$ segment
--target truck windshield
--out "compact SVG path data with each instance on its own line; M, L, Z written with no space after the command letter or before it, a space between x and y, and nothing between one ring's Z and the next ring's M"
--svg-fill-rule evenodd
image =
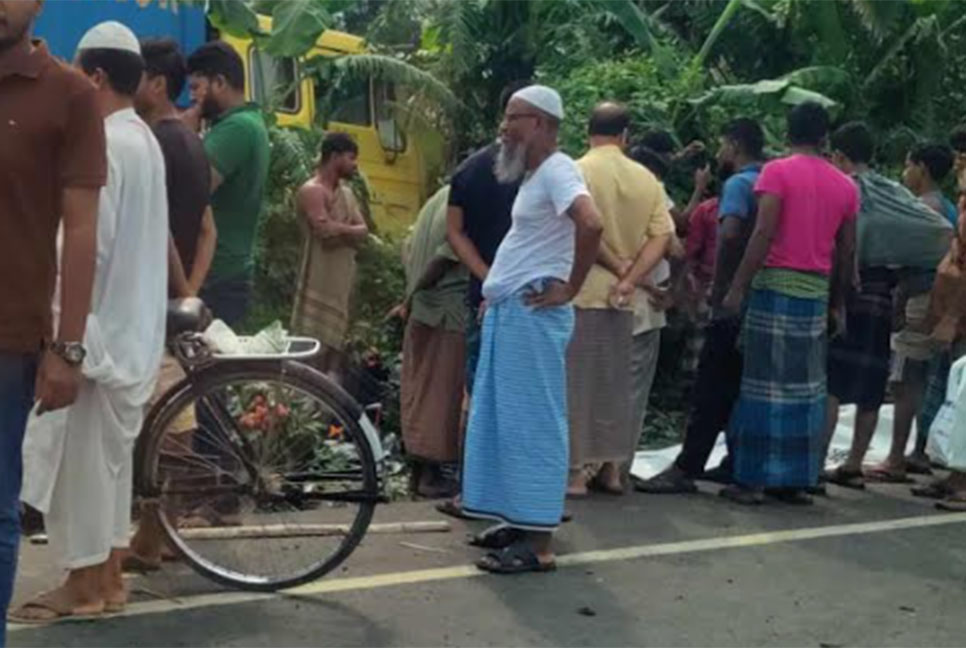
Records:
M298 82L298 62L293 58L275 58L253 47L249 48L249 60L251 71L253 99L263 107L272 106L279 112L298 113L301 107L301 90Z
M342 79L329 95L329 88L316 85L317 105L324 110L325 102L330 100L328 120L335 122L367 126L372 123L371 112L370 81L366 79L347 77Z

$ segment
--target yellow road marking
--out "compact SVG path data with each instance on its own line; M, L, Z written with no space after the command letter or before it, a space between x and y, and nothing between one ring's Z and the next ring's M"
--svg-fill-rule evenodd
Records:
M571 567L597 563L632 560L641 558L766 545L833 537L868 534L962 523L966 523L966 513L951 513L868 522L768 532L590 551L560 556L557 561L561 567ZM470 564L450 567L407 571L338 579L322 580L274 594L238 592L204 594L181 598L177 601L167 600L153 601L131 604L124 613L109 618L127 617L253 602L277 598L309 596L349 591L369 590L404 585L478 577L485 575ZM15 632L38 627L28 625L10 624L7 632Z

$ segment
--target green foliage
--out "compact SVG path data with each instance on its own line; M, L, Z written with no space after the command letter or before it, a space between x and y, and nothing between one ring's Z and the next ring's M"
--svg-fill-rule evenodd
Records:
M275 56L281 57L302 55L313 47L332 20L323 3L311 1L282 2L276 5L272 13L272 32L264 46L265 51Z
M236 37L246 37L260 33L257 17L255 12L248 3L237 0L210 0L207 11L207 15L209 20L215 28Z
M631 56L618 61L594 62L574 68L560 76L549 76L543 80L558 89L564 101L566 117L561 127L561 144L563 149L573 155L579 155L586 147L587 117L594 105L603 100L621 100L629 106L635 128L642 129L650 125L664 125L670 123L672 108L670 101L675 95L673 85L661 78L656 66L652 60L641 56Z

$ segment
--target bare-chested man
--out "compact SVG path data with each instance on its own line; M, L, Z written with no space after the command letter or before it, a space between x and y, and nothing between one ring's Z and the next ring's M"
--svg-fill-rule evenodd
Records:
M348 323L349 302L356 271L355 259L357 248L366 240L368 229L351 189L341 182L356 174L358 146L348 134L331 132L322 142L320 163L316 174L301 187L297 195L297 208L307 227L307 232L292 322L292 331L319 339L324 345L320 368L329 371L339 372L338 358L343 347Z

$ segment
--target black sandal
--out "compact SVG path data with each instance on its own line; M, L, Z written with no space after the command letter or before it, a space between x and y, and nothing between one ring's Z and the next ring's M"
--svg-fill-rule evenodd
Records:
M690 494L697 493L698 489L696 485L692 480L681 474L665 471L647 480L634 480L634 488L636 491L648 494Z
M864 490L866 487L864 475L861 470L855 471L847 470L840 466L828 471L823 474L824 480L829 483L856 490Z
M935 481L924 486L918 486L910 489L911 494L916 497L939 500L945 499L951 493L951 489L946 485L945 481Z
M435 507L437 511L446 515L459 519L467 520L471 518L465 514L461 506L457 504L454 500L450 499L439 503Z
M524 542L517 542L498 552L488 553L476 563L478 569L491 573L508 575L535 572L542 573L556 570L556 562L542 563L530 545Z
M738 504L749 506L757 506L764 503L764 498L763 493L757 490L748 489L740 486L730 486L722 489L719 493L719 496Z
M501 550L521 540L525 534L522 530L506 526L493 527L482 532L469 537L468 544L479 548Z

